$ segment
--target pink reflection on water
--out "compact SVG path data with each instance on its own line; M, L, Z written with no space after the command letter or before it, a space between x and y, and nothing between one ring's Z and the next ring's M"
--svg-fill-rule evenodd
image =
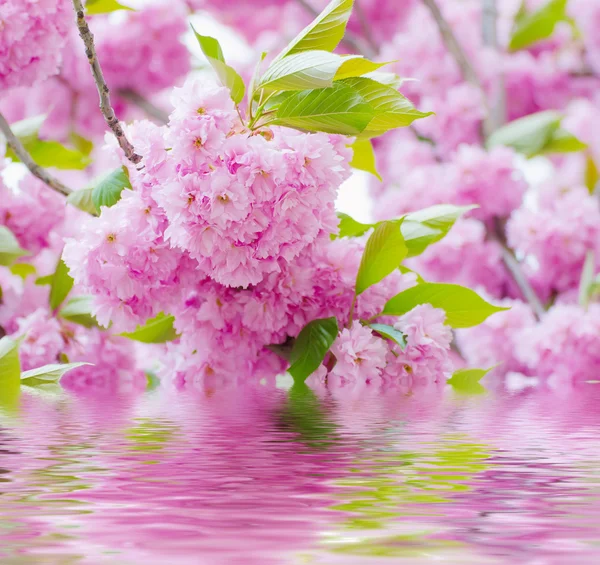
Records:
M0 418L0 539L0 561L8 563L61 563L80 555L80 563L245 565L313 562L329 564L418 563L529 563L533 564L596 563L600 503L596 476L600 454L598 399L600 388L593 385L559 391L543 388L508 394L499 390L481 396L461 397L441 387L396 386L381 383L355 388L314 384L314 392L296 387L288 391L257 385L221 387L205 383L197 389L178 391L160 388L150 393L87 395L82 390L51 399L23 396L19 413Z

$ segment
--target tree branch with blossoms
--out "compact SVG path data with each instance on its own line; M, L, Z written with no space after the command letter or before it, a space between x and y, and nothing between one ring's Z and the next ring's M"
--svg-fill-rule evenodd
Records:
M51 188L56 191L66 196L68 196L72 191L47 171L36 163L18 138L13 132L4 116L0 112L0 130L6 139L9 146L20 160L32 174Z
M430 11L437 25L445 45L456 61L466 81L475 86L481 88L481 84L477 75L469 60L453 32L451 27L445 19L440 9L435 0L423 0L423 2Z
M93 35L86 21L82 0L73 0L73 4L77 18L77 24L80 36L85 46L85 51L99 95L100 103L100 109L108 126L112 131L125 155L132 163L137 164L142 160L141 156L136 154L133 146L126 136L111 104L109 88L104 78L101 66L96 53Z
M522 271L521 266L514 253L506 243L498 221L496 221L492 229L488 229L489 238L501 246L503 263L510 275L531 307L535 315L538 319L544 314L545 310L535 291ZM423 0L424 4L429 8L436 23L444 43L460 68L465 80L481 89L485 97L485 93L473 67L441 11L435 0ZM482 31L485 44L497 50L497 43L496 24L497 14L494 0L483 0L483 27ZM490 133L502 124L504 112L504 87L502 79L495 87L493 106L487 109L491 118L486 125L486 133Z

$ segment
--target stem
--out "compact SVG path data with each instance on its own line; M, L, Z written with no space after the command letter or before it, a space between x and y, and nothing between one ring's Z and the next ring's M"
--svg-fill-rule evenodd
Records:
M354 5L355 12L358 18L361 28L362 32L367 43L374 53L378 53L379 49L374 37L371 27L365 13L359 0L355 0Z
M134 90L128 89L119 89L118 92L119 96L141 109L147 115L159 123L164 125L168 124L169 118L166 112L154 105L154 104Z
M5 137L9 146L20 160L28 169L32 174L51 188L56 191L66 196L68 196L72 191L49 173L43 168L36 164L21 142L12 131L4 116L0 112L0 129Z
M531 307L534 314L538 320L544 315L545 310L535 291L522 271L520 263L516 258L512 250L509 248L504 239L503 231L497 219L494 224L494 231L491 235L491 239L495 241L501 246L503 262L512 278L519 288L524 298Z
M442 14L440 9L435 0L422 0L430 11L437 25L445 45L448 50L452 55L457 63L465 80L471 84L481 88L481 84L477 75L461 46L457 40L450 26Z
M499 72L492 86L488 114L485 125L485 133L488 136L504 124L506 117L506 97L503 72ZM497 26L497 18L498 14L496 4L496 0L482 0L482 35L484 45L498 52Z
M342 41L344 43L354 51L367 57L374 57L377 53L377 51L373 50L368 46L364 45L360 38L356 36L350 31L346 30L345 34ZM316 17L319 15L319 11L314 8L307 0L296 0L296 2L306 10L311 16Z
M100 64L96 54L93 36L85 19L84 10L81 0L72 0L74 8L76 13L78 30L85 47L85 51L99 95L100 109L108 126L112 131L125 155L132 163L137 164L142 160L141 156L135 153L133 145L129 142L113 109L110 100L109 89L104 78Z
M354 311L356 303L357 298L356 294L354 294L350 308L349 313L349 317L347 327L349 328L352 326L353 320Z

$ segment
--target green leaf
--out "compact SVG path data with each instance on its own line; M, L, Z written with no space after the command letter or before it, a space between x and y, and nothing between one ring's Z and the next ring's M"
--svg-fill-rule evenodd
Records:
M600 178L600 174L592 156L588 155L587 157L585 175L585 183L588 190L591 195L594 194L597 185Z
M281 53L277 56L276 60L278 60L295 53L314 50L333 51L343 38L348 20L351 14L354 0L332 0L318 16L287 45Z
M401 262L407 256L407 249L400 228L401 220L378 223L367 242L362 257L357 276L355 292L357 296L371 286L379 282L400 266Z
M396 74L392 72L373 71L375 72L366 73L364 77L375 81L392 88L397 91L403 83L408 80L415 80L402 78Z
M0 225L0 265L9 266L14 263L14 261L22 257L30 254L26 249L21 248L15 236L9 229L4 226Z
M577 152L586 149L588 146L571 133L561 127L560 127L554 131L550 139L540 152L541 154L562 153L566 153Z
M86 8L87 14L91 15L104 14L112 12L120 9L133 11L133 8L126 6L121 4L115 0L87 0L86 4Z
M157 316L149 320L142 326L138 326L135 331L118 334L132 340L147 343L163 343L175 340L178 336L173 324L175 319L173 315L167 315L161 312Z
M58 263L56 270L52 278L49 300L50 308L53 311L57 309L63 302L73 287L74 282L69 273L69 269L61 258Z
M54 276L53 272L52 274L43 276L38 278L35 280L35 284L39 286L51 285L54 277Z
M369 325L369 327L382 336L393 341L399 345L404 350L406 346L406 342L405 337L402 333L390 325L374 323Z
M98 181L92 189L91 197L93 205L99 211L102 206L111 207L120 200L123 189L131 189L128 172L125 167L120 167Z
M45 383L56 383L69 371L85 365L91 365L90 363L80 362L75 363L59 364L49 364L38 368L23 372L21 375L21 384L27 386L34 386Z
M562 115L555 111L550 110L532 114L513 121L498 129L488 138L487 147L492 148L499 145L503 145L508 146L525 155L531 157L542 152L547 145L552 141L553 136L560 126Z
M353 157L349 164L353 168L373 174L380 182L382 178L377 170L375 154L370 140L366 139L358 139L352 144L353 153Z
M374 137L382 134L389 130L410 125L417 119L424 118L433 114L433 112L422 112L416 109L409 100L393 88L366 77L344 79L339 82L352 88L370 105L374 112L374 117L362 133L362 137Z
M325 51L306 51L289 56L274 62L265 72L256 89L265 89L269 91L301 90L323 88L332 86L334 78L344 60L341 56Z
M408 257L413 257L419 255L430 245L442 239L449 231L453 226L457 219L467 212L478 207L477 205L463 206L445 205L437 205L408 214L405 218L401 228L408 250Z
M484 387L482 387L478 382L496 366L487 369L471 368L466 368L460 369L454 372L450 379L448 379L447 384L451 385L456 391L469 394L479 394L485 391Z
M68 203L85 212L96 216L99 214L99 210L95 207L92 196L94 189L92 186L72 192L68 195L66 199Z
M365 75L369 73L374 73L378 69L390 63L389 62L377 63L358 55L351 55L343 58L343 61L336 74L334 80L340 80L346 78L357 77ZM392 73L384 73L387 74L394 74Z
M84 169L91 161L87 154L75 149L71 149L66 147L59 142L42 140L39 137L39 130L43 124L47 116L45 115L40 115L15 122L11 126L12 131L19 139L34 161L39 165L43 167L52 167L60 169ZM6 156L16 162L20 161L11 149L7 149Z
M318 131L348 135L356 135L363 131L372 119L374 115L374 111L355 90L337 81L333 87L313 90L308 90L288 93L284 95L275 115L274 124L310 131Z
M69 140L73 147L88 157L90 155L93 149L94 145L92 141L86 138L81 136L73 131L69 135Z
M92 296L78 296L70 299L59 313L60 317L71 322L81 325L88 328L94 327L98 327L98 322L92 314L91 309L93 298Z
M586 254L579 285L579 303L582 308L587 309L591 297L593 284L594 284L595 260L594 252L592 250L588 250Z
M337 215L340 220L339 227L339 235L333 237L332 239L339 237L357 237L362 235L377 224L364 224L357 221L347 214L339 212Z
M10 268L10 272L15 275L20 277L24 280L26 280L28 276L36 274L36 269L34 265L27 263L14 263Z
M400 265L399 269L402 274L414 274L416 277L416 284L422 284L426 282L421 275L412 269L409 268L403 265Z
M557 23L561 21L567 21L566 8L567 0L551 0L533 12L529 14L521 10L517 17L511 34L509 45L509 49L513 51L523 49L539 41L547 38L551 36Z
M408 289L398 294L386 303L382 315L403 315L419 305L424 304L430 304L434 307L443 309L446 313L446 323L453 328L463 328L478 325L494 313L509 309L506 308L494 306L483 299L471 289L456 284L436 283L424 283Z
M301 331L295 341L290 356L291 365L288 371L296 382L303 382L319 367L337 336L338 332L338 325L335 317L320 319L309 322Z
M0 388L2 388L12 381L19 381L21 372L21 369L18 350L19 346L19 340L14 340L7 336L0 339Z
M194 33L202 51L217 75L221 84L230 90L230 95L235 104L239 104L245 96L245 86L242 78L232 67L226 64L220 44L215 38L198 34L192 25Z

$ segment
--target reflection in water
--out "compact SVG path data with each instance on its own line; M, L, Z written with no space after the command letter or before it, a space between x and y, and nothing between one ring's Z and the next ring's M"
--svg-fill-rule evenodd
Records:
M596 563L600 554L600 485L600 415L597 411L600 387L596 385L560 392L543 389L510 394L500 390L476 397L457 396L442 389L398 390L365 386L361 389L293 387L290 391L251 385L176 392L159 388L144 394L103 394L23 395L17 405L2 409L0 420L0 562L10 564L31 563L208 564L212 565L312 563L323 564L417 563L524 563L531 564Z

